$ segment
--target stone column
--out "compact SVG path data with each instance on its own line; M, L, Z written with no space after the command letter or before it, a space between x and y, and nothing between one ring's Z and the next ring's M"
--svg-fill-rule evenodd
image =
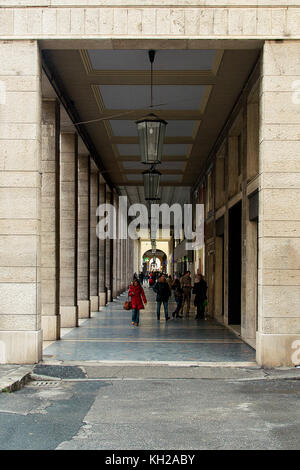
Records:
M107 302L111 302L112 298L111 273L112 265L111 261L112 255L112 242L113 241L108 238L106 239L105 248L105 283L107 295ZM106 188L106 203L111 205L112 201L112 194L107 185Z
M113 278L113 297L116 298L118 294L117 291L117 273L118 269L117 252L117 239L114 239L113 242L113 274L112 272ZM117 207L117 197L116 193L113 193L113 204L116 209Z
M60 224L60 280L61 284L60 295L60 303L61 327L73 327L78 326L77 297L77 203L78 199L77 194L77 175L78 143L77 134L71 133L63 133L61 136L61 151L60 155L61 169L60 187L61 199Z
M41 76L40 54L37 41L0 41L0 184L0 363L37 363L42 357L41 303L40 294L40 253L41 249L40 230L40 207L41 191L40 162L41 96L40 84Z
M98 243L99 245L99 268L98 272L99 280L98 289L99 301L99 305L100 309L106 305L106 301L105 278L105 246L106 240L99 239ZM101 180L99 175L99 204L105 203L105 184Z
M98 312L99 307L98 288L98 247L96 231L97 219L96 214L98 199L98 173L96 170L92 170L90 174L90 298L91 312Z
M259 203L259 258L257 354L258 364L267 367L300 365L300 203L300 156L299 128L300 122L299 92L295 94L295 88L299 90L300 70L300 41L285 41L279 42L267 41L263 48L261 75L259 168L260 178Z
M41 209L41 284L42 320L43 340L56 340L60 338L59 292L59 207L60 203L59 192L59 128L60 124L59 120L60 114L59 103L55 100L43 100L42 105L41 151L42 190L41 191L42 200Z
M78 225L77 229L78 241L78 258L77 281L77 290L78 298L77 302L78 308L78 318L88 318L90 314L89 287L89 264L88 260L89 248L89 216L88 218L89 202L88 192L89 184L89 155L79 155L78 160Z

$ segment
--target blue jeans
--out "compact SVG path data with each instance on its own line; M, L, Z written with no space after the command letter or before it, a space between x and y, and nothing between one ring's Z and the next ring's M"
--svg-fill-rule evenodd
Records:
M174 313L175 316L177 317L179 314L182 303L182 298L175 297L175 299L177 306L176 304L176 309Z
M163 303L164 306L165 318L168 318L168 301L157 301L157 319L160 319L160 314L161 304Z
M137 323L139 323L139 311L136 307L135 309L132 309L132 322Z

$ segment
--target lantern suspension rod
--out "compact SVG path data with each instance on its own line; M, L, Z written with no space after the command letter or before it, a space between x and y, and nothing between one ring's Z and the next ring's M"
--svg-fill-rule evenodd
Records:
M150 108L154 107L153 106L153 64L155 56L155 50L148 50L149 58L151 66L151 80L150 97Z

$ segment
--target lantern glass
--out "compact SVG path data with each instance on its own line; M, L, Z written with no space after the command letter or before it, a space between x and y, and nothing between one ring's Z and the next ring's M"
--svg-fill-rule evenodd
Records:
M160 178L161 174L158 171L154 170L151 170L143 172L144 188L145 200L156 200L158 199L159 187Z
M157 164L161 163L162 153L165 134L167 122L163 120L158 119L155 115L150 115L146 117L146 118L136 122L137 126L141 156L142 163L149 164Z

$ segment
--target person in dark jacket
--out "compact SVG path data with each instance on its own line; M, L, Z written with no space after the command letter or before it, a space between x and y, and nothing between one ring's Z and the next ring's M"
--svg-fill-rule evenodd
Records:
M134 280L132 284L130 285L128 294L131 298L132 312L132 325L138 326L139 324L139 313L141 309L144 309L144 302L146 305L147 301L144 291L138 280Z
M182 315L179 315L180 310L181 308L183 296L183 291L180 284L180 280L177 278L173 281L172 286L172 290L174 290L174 296L176 304L176 308L174 312L172 313L173 319L174 317L178 318L182 318Z
M165 315L165 319L167 322L170 318L168 315L168 301L171 294L171 292L169 286L166 281L166 278L163 276L161 276L156 283L153 288L154 292L156 292L157 296L156 295L157 309L157 320L160 320L160 315L161 305L163 302Z
M193 294L195 294L194 304L197 308L197 314L195 318L196 319L204 319L205 303L207 296L206 291L207 293L207 284L202 275L202 274L198 275L197 275L195 279L195 283L193 289Z

